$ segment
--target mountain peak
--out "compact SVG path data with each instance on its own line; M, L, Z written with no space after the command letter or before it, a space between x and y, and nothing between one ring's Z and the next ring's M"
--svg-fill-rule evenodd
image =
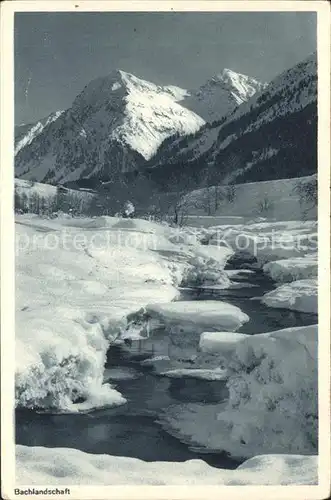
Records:
M250 84L255 86L265 88L266 84L261 82L250 76L240 73L234 71L228 68L225 68L215 75L209 80L207 81L205 85L212 84L228 84L237 87L242 83Z
M83 177L97 176L101 173L109 176L135 169L143 162L150 159L156 152L161 143L170 136L177 134L183 136L197 132L206 122L200 117L177 103L186 94L186 90L173 86L164 87L139 78L120 69L114 69L108 75L95 79L89 83L75 99L71 107L64 114L62 119L33 137L28 147L21 147L16 156L16 173L27 179L33 176L39 180L57 182L68 182Z
M212 77L196 91L191 92L190 96L183 101L182 104L196 113L209 122L222 119L231 113L236 107L249 99L256 92L265 88L265 84L258 81L253 78L243 74L238 73L228 68L224 68L218 73Z
M228 68L224 68L220 73L218 73L217 77L221 78L228 77L233 77L238 75L245 76L232 70Z

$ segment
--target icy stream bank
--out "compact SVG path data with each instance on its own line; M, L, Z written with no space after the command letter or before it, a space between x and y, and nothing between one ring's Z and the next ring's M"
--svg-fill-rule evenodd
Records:
M16 233L16 350L16 403L18 407L46 409L73 412L84 411L100 406L125 404L125 398L109 384L103 384L103 370L109 343L122 336L135 334L134 326L128 318L152 301L159 304L171 302L178 294L177 287L181 281L201 280L201 266L204 273L208 273L208 279L228 286L229 280L223 271L224 264L231 253L228 249L206 249L184 231L180 232L166 226L142 220L125 220L109 217L102 217L94 219L80 219L60 218L51 220L29 215L17 216Z
M90 445L89 452L136 456L142 431L149 442L162 443L162 455L149 457L152 461L167 460L179 462L199 455L207 461L212 450L217 467L230 468L232 463L223 451L242 458L264 453L315 454L317 450L316 435L317 416L316 401L316 327L261 335L265 316L269 332L287 326L315 323L313 316L290 311L281 324L282 310L272 309L254 298L270 292L274 285L269 282L259 283L259 273L240 271L248 286L231 286L239 270L223 271L231 252L227 249L200 245L185 232L175 238L168 227L147 222L105 218L90 220L45 220L21 217L17 235L25 238L36 234L57 236L67 234L68 248L46 248L42 241L34 248L25 248L18 254L17 265L18 292L17 303L17 406L72 413L91 411L85 415L38 416L34 411L24 422L24 411L18 413L19 444L59 446L51 440L54 433L53 423L40 434L40 418L49 423L57 419L57 440L65 428L63 447ZM152 335L142 343L142 355L152 346L154 361L141 364L129 359L129 371L119 371L113 344L129 338L141 338L149 321L163 323L163 328L150 331ZM75 423L71 441L67 439L68 419L78 419L87 438L78 442ZM33 464L24 448L18 447L22 470L33 470ZM176 302L180 283L189 289L183 303ZM77 249L73 240L83 233L88 239ZM130 431L133 449L128 449L124 437ZM198 288L200 294L187 308L184 302L192 299ZM84 469L87 457L81 455L80 469ZM169 352L168 338L176 349ZM92 245L91 237L97 238L99 245ZM244 335L240 338L232 331L239 330ZM299 457L299 463L304 464L305 457ZM26 441L31 435L35 441Z

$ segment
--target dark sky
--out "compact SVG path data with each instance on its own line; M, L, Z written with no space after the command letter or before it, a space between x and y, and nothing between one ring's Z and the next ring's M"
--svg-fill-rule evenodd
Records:
M69 107L75 97L90 80L107 74L112 70L118 68L159 84L172 84L188 88L196 88L225 67L257 78L263 81L269 81L278 74L303 59L316 49L316 17L314 13L247 12L219 13L136 13L117 13L113 12L91 13L44 13L18 13L15 17L15 123L28 123L48 115L52 111Z

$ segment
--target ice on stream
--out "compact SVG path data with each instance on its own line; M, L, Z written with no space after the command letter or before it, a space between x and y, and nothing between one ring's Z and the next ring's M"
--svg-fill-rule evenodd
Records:
M297 280L314 278L317 277L318 265L317 258L317 254L308 255L301 257L297 257L270 262L264 265L263 271L274 280L281 283L291 282Z
M249 321L249 317L239 308L226 302L206 300L207 301L182 301L159 304L147 304L146 309L147 313L153 318L157 319L166 326L169 331L175 333L189 334L191 332L195 334L200 332L201 333L207 329L216 330L223 329L229 331L236 331L243 324Z
M164 372L161 372L160 375L171 378L191 378L205 380L227 380L227 371L220 368L210 369L203 369L185 368L181 368L183 369L178 368L178 369L169 370Z
M318 314L318 283L317 279L303 279L294 281L280 286L264 295L262 299L263 303L270 307L284 308L309 313Z

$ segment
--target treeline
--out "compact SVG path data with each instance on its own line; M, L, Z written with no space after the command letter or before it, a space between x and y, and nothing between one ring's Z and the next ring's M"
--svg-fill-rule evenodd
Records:
M93 215L93 208L96 212L96 200L97 196L91 193L75 191L60 187L54 187L54 194L49 194L46 196L37 190L33 190L33 187L24 189L25 188L15 186L14 197L14 205L16 213L33 213L45 216L50 216L58 212L62 212L70 214L74 216L83 215Z

